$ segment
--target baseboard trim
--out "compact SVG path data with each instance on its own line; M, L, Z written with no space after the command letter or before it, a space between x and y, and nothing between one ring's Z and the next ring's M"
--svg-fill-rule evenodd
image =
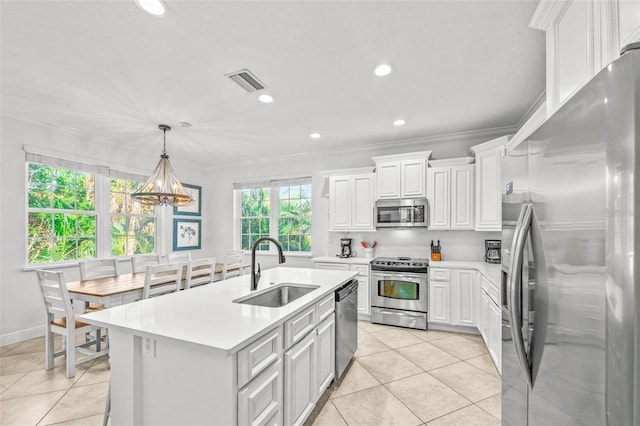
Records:
M39 326L28 329L18 331L2 335L0 335L0 347L9 345L27 340L38 337L44 336L45 333L44 326Z
M467 334L482 335L477 328L472 326L465 326L453 325L434 323L428 322L428 330L433 330L444 331L465 333Z

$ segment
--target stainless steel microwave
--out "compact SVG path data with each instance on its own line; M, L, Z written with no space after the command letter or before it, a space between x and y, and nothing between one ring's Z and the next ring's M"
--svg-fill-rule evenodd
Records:
M394 227L428 227L428 208L427 199L395 199L393 200L378 200L376 203L375 215L377 228Z

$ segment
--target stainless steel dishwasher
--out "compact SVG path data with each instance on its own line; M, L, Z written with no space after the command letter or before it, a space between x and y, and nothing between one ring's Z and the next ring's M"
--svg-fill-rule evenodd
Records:
M336 326L336 340L335 344L336 354L335 366L336 370L335 375L336 380L340 378L353 357L357 347L357 312L358 290L358 281L354 279L336 290L335 294Z

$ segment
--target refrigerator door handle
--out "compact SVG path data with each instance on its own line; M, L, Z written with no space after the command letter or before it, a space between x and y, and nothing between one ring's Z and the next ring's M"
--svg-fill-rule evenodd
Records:
M532 388L532 376L528 361L522 334L522 314L519 296L521 292L522 278L520 272L522 267L524 250L527 237L531 224L533 208L533 204L525 204L521 213L522 221L519 220L519 227L514 236L514 249L512 252L512 263L510 272L509 287L510 291L509 298L509 317L511 324L511 331L518 362L530 388Z

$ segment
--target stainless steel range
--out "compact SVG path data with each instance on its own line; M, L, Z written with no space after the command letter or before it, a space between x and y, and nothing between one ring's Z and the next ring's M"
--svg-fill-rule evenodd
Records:
M403 257L394 258L378 257L371 262L371 275L372 279L371 292L371 322L385 324L427 330L428 259Z

